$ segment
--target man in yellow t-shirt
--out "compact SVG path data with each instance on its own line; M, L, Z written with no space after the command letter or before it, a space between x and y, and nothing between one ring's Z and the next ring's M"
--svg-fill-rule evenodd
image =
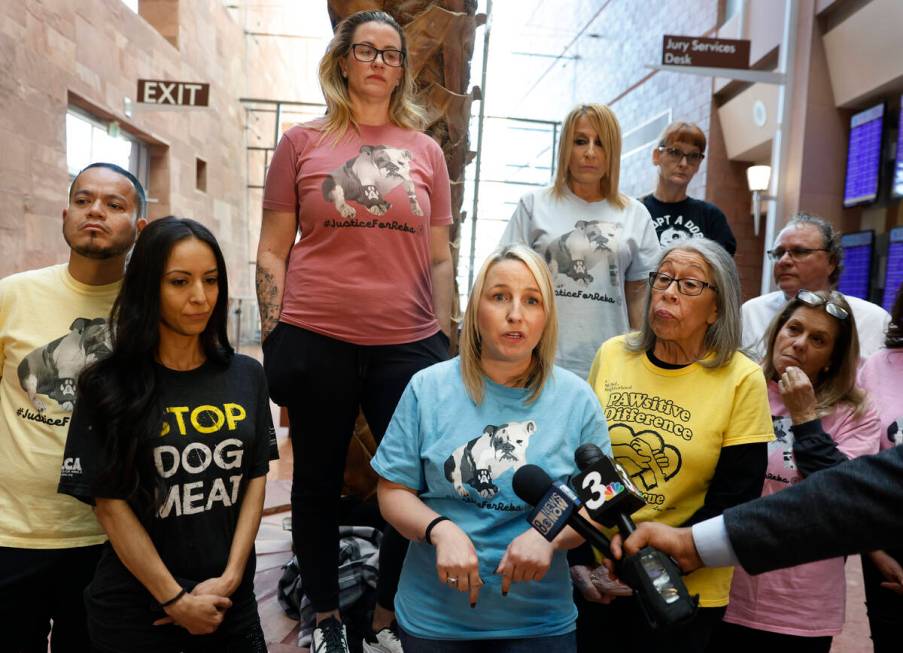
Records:
M110 353L108 317L122 279L127 254L144 224L145 193L137 178L115 164L95 163L82 170L72 182L67 209L63 210L63 235L70 248L69 263L14 274L0 280L0 630L4 635L4 647L16 652L45 638L52 619L52 653L91 650L86 631L82 592L92 576L105 536L90 507L55 491L61 474L79 469L80 460L63 460L63 451L76 394L77 377L85 366Z

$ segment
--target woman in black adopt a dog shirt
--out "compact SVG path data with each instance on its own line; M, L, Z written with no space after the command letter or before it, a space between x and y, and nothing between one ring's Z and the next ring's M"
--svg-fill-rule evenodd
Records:
M68 437L58 491L95 505L96 516L109 537L93 580L85 592L89 632L96 652L221 652L254 653L266 651L253 590L255 562L253 544L260 522L269 460L277 456L263 369L255 360L233 353L226 334L228 288L224 259L213 235L196 221L171 217L152 222L139 237L112 313L113 351L110 357L85 370L80 377L79 395Z

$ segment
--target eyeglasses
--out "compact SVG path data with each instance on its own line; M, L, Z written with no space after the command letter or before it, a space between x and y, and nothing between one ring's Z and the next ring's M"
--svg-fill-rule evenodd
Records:
M405 53L397 49L391 48L382 50L367 44L353 44L350 48L355 59L360 62L367 63L374 61L379 55L386 66L395 67L401 67L405 60Z
M830 251L825 248L798 248L786 249L780 246L766 252L769 257L772 261L779 261L785 254L789 254L793 261L798 261L806 258L816 251Z
M838 304L830 300L834 298L833 291L829 296L829 298L825 298L811 291L800 289L795 298L811 307L818 307L824 305L826 312L839 320L846 320L849 316L848 311Z
M685 152L679 148L673 147L659 146L657 149L668 159L672 162L679 163L683 158L687 158L687 163L692 166L698 166L706 156L702 153L698 152Z
M649 284L653 290L665 291L676 281L678 290L681 294L689 296L695 296L700 295L707 287L716 292L717 288L713 285L704 281L692 278L676 278L666 274L652 271L649 275Z

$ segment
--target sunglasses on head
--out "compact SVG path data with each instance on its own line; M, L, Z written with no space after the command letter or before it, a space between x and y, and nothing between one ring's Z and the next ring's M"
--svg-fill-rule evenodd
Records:
M824 305L826 312L839 320L846 320L849 316L848 311L844 308L830 299L833 293L827 299L814 292L806 290L799 290L795 298L811 307L818 307Z

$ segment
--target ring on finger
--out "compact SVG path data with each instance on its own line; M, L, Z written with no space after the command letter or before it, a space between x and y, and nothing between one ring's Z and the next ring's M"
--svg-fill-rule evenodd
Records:
M458 583L458 578L448 576L445 583L453 585Z

